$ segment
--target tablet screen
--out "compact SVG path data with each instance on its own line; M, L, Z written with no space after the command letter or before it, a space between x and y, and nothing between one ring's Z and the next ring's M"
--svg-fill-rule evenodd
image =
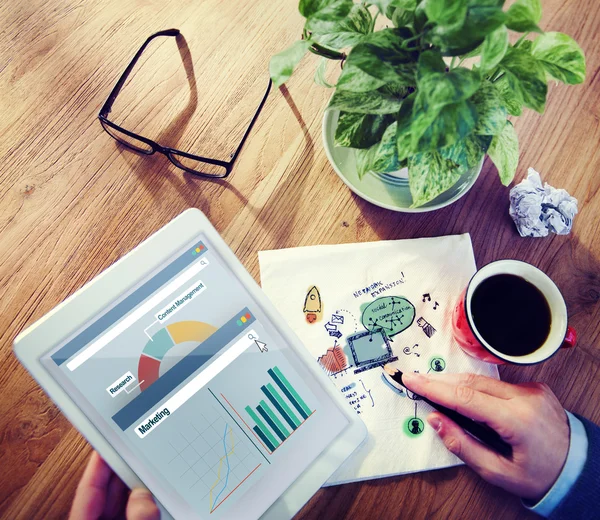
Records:
M286 342L236 276L202 234L189 248L184 249L123 296L92 322L42 358L43 364L143 481L177 515L204 518L243 518L261 515L350 423Z

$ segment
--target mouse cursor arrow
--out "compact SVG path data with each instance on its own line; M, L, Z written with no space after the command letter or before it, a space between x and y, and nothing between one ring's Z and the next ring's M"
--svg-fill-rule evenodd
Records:
M262 342L258 340L254 340L256 345L259 349L262 354L262 352L266 352L268 351L266 343Z

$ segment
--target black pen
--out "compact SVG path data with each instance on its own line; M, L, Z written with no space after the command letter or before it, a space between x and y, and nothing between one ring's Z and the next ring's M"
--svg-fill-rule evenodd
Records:
M451 409L432 401L425 397L415 394L422 400L428 404L436 410L449 418L470 434L481 442L508 459L512 456L512 446L508 443L504 441L496 431L484 424L475 421ZM403 373L396 368L386 364L383 368L385 376L406 389L402 379Z

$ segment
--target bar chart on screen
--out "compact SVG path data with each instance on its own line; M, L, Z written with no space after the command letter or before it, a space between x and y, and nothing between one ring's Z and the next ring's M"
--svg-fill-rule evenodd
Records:
M314 402L314 397L308 395L308 390L302 387L302 382L299 376L289 367L281 368L278 364L269 368L256 371L252 383L252 388L247 388L243 393L239 392L234 393L223 390L214 396L232 415L238 423L243 425L256 443L261 446L268 455L272 455L285 443L312 417L316 410L311 407Z
M150 456L153 463L168 480L169 484L191 504L211 518L240 518L239 501L258 492L263 498L280 478L274 475L284 475L295 468L300 468L320 443L334 434L319 427L318 400L294 364L270 341L268 350L261 351L249 337L266 337L257 325L236 340L227 352L236 352L235 356L222 355L209 367L197 374L168 398L160 399L130 425L123 417L117 416L115 422L124 426L137 446ZM144 399L166 378L162 378L141 395ZM226 358L228 362L219 370L213 368ZM267 488L260 484L267 481L272 482ZM141 415L136 408L132 415Z

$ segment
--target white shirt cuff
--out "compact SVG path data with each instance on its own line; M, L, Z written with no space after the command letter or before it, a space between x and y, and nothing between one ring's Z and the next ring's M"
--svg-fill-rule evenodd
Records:
M566 410L570 428L570 442L567 457L561 472L556 481L552 487L541 500L531 507L524 502L522 503L530 510L543 517L549 517L554 510L568 493L581 474L587 459L588 447L588 439L583 423L572 414Z

